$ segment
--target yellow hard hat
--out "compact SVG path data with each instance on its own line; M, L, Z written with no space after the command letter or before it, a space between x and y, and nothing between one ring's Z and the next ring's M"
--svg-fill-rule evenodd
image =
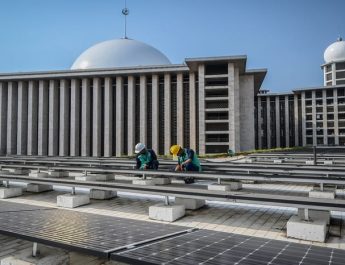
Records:
M170 148L170 153L174 155L173 156L175 159L177 156L177 155L182 147L179 145L172 145Z

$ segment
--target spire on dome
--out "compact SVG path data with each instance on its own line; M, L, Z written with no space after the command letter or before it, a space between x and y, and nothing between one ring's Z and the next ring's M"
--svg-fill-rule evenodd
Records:
M129 9L128 9L126 4L126 0L125 1L125 6L122 10L122 14L123 14L125 18L124 31L124 37L125 39L129 38L127 36L127 15L129 15Z

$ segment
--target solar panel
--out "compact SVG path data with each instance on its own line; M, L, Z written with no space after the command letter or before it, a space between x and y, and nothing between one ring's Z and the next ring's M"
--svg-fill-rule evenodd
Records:
M209 265L235 264L242 265L261 265L265 264L276 265L292 264L301 265L345 265L345 250L334 249L283 241L274 240L206 230L198 230L198 231L185 234L133 249L111 254L111 260L122 261L137 264L157 264L186 265L190 264Z
M14 236L36 242L76 251L85 252L91 255L107 257L110 252L130 245L157 239L173 234L178 234L189 229L185 227L159 223L140 221L109 216L65 210L55 209L50 210L40 211L40 209L29 211L4 211L0 212L0 233ZM7 208L15 206L9 204ZM1 208L5 206L1 203Z

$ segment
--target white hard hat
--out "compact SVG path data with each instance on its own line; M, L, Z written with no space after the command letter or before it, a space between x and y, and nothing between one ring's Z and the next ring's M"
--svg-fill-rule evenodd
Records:
M137 143L139 144L136 144L135 149L135 153L139 153L146 148L145 144L141 143Z

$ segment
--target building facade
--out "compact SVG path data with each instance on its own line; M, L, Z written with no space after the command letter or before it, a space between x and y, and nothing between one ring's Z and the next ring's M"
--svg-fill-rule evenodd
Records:
M255 108L254 101L266 74L266 70L246 70L246 56L233 56L231 57L197 58L186 59L184 64L176 65L113 67L94 69L75 69L63 71L0 74L0 155L85 156L106 157L128 155L133 155L135 143L141 142L154 149L160 154L169 154L170 145L177 144L195 149L199 154L222 153L230 149L236 152L255 149ZM77 58L81 65L89 65L81 58Z
M338 41L330 45L326 50L324 54L325 64L321 66L324 73L324 86L317 87L296 89L288 93L267 93L267 91L260 91L255 101L256 109L256 148L261 149L282 147L305 146L341 145L345 146L345 43L340 37Z

